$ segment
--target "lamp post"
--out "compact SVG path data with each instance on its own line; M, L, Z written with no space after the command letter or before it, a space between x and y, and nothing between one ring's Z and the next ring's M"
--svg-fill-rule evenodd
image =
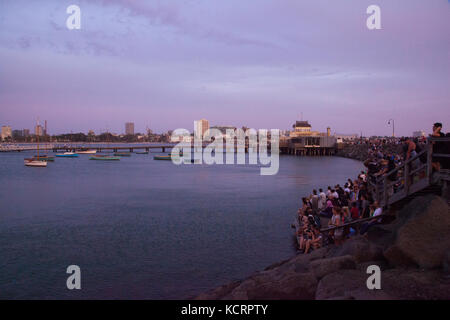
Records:
M388 124L391 124L391 120L392 122L392 137L395 137L395 128L394 119L389 119Z

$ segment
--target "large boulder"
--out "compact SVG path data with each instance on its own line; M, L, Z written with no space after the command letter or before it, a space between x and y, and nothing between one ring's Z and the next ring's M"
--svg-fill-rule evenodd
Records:
M343 245L334 247L332 254L335 257L347 255L352 255L356 263L360 263L365 262L384 259L382 247L375 244L367 240L365 237L359 236L346 241Z
M392 299L389 295L380 290L368 290L366 283L368 275L363 271L359 270L341 270L330 274L321 279L317 289L315 299L318 300L333 300L337 299L341 300L362 299L364 300L369 299Z
M423 271L412 269L404 270L400 268L382 271L381 276L381 289L368 289L366 282L369 275L363 270L342 270L328 275L320 280L316 293L316 299L320 300L327 299L346 299L369 300L385 299L394 300L410 300L425 299L430 300L434 299L447 300L450 298L450 279L443 278L441 272L437 270Z
M450 213L448 205L446 201L440 197L433 195L417 198L412 201L399 212L393 244L387 247L383 254L392 266L401 266L416 265L422 268L440 268L443 263L445 254L450 247Z
M356 269L356 264L354 258L350 255L346 255L344 256L334 257L330 258L315 260L310 263L310 268L313 273L318 280L329 274L335 272L339 270L348 269Z

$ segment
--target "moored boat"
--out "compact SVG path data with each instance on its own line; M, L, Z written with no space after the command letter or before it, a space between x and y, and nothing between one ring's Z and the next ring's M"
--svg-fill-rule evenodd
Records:
M78 157L78 154L73 152L66 152L62 154L57 154L54 156L59 157Z
M47 161L40 160L26 159L24 161L25 166L34 167L47 167Z
M149 154L149 152L147 151L143 151L139 152L134 152L137 154Z
M158 156L154 156L154 160L170 160L172 159L171 155L156 155Z
M97 151L95 150L81 150L76 152L79 154L96 154Z
M131 155L131 153L127 152L116 152L115 151L114 156L126 157L130 157Z
M116 161L120 160L120 157L116 156L100 155L96 155L89 158L91 160L99 160L108 161L112 161L116 160Z
M30 167L47 167L47 162L46 160L42 160L39 154L39 135L37 135L37 156L29 159L25 159L24 161L24 165ZM37 125L39 125L39 119L37 122Z
M36 155L32 158L34 159L38 160L36 159L39 158L39 160L44 161L54 161L54 157L52 156L43 155L41 156Z

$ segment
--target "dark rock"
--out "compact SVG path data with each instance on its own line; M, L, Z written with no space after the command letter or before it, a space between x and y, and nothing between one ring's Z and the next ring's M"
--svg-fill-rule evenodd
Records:
M357 270L340 270L340 271L330 274L320 280L316 293L315 299L319 300L332 299L392 299L389 295L382 291L378 290L368 290L366 283L368 276L365 271Z
M350 255L346 255L344 256L334 257L330 258L315 260L310 263L310 269L318 280L329 274L335 272L339 270L348 269L356 269L356 264L354 258Z
M393 244L384 251L384 255L391 265L398 266L410 265L413 263L423 268L434 268L441 267L445 254L450 246L450 215L449 208L445 200L435 195L430 195L415 199L401 210L398 215L399 219L396 225L395 239Z
M391 269L381 272L381 289L368 290L366 282L369 275L363 270L342 270L328 275L320 280L316 293L316 299L347 299L368 300L387 299L391 300L430 299L436 299L445 300L450 298L450 279L445 280L440 272L435 270L427 271L421 271L417 269Z
M349 240L345 242L342 246L336 247L333 252L333 256L338 256L349 255L353 256L355 261L358 263L376 260L384 260L383 252L382 247L376 245L370 242L364 237L357 237Z
M379 261L374 261L364 262L357 265L357 269L366 272L368 267L372 265L376 265L381 268L379 269L382 271L387 270L389 267L386 261L384 260L377 260Z
M444 256L443 262L442 266L444 274L449 275L450 275L450 250L448 250Z

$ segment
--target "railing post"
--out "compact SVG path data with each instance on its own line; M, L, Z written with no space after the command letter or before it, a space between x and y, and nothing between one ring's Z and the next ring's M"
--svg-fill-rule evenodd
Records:
M428 139L427 148L427 175L428 183L431 184L432 182L432 174L433 170L432 161L433 145L431 141L429 140Z
M388 204L388 187L387 189L388 180L386 174L384 177L384 205L387 206Z
M405 191L405 196L408 196L409 194L410 181L409 176L409 163L406 163L405 161L404 168L404 181L405 187L404 185Z

